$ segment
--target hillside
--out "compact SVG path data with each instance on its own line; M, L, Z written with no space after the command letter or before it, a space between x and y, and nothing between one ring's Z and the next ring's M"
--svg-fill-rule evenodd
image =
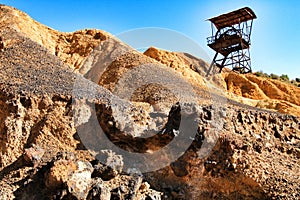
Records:
M76 69L83 64L83 61L96 46L102 41L112 36L110 34L103 31L97 30L82 30L71 33L63 33L59 32L37 22L30 17L26 14L16 9L7 7L3 5L0 9L1 26L1 31L8 30L14 30L18 32L24 36L30 38L30 39L48 49L50 53L59 57L63 61L69 65L72 69ZM12 45L18 41L11 40L5 40L6 48Z
M211 81L216 87L214 90L222 89L228 98L255 107L274 110L278 112L300 116L300 88L288 83L285 83L278 80L274 80L249 74L244 75L233 72L223 72L222 74L218 74L210 77ZM169 52L152 47L146 50L144 54L170 67L174 68L178 71L195 86L199 86L205 88L208 83L204 78L205 76L205 70L209 66L205 62L196 58L188 58L186 54Z
M133 49L104 31L96 30L82 30L71 33L62 33L40 24L21 11L0 4L0 34L4 47L0 52L0 199L128 199L137 200L184 199L300 199L300 118L289 114L298 115L299 97L299 89L276 81L259 78L252 75L241 75L230 73L219 74L208 80L203 77L208 66L204 61L188 54L163 51L152 47L143 54ZM265 110L256 107L274 109Z
M26 14L15 9L6 9L6 7L1 7L1 17L3 19L0 27L11 28L20 32L30 39L47 48L50 53L57 56L74 70L78 70L83 65L85 60L95 47L97 47L101 42L111 38L111 34L98 30L82 30L71 33L62 33L45 26L35 21ZM242 103L261 108L276 110L278 112L300 116L299 109L300 104L299 99L300 89L292 85L275 80L249 75L241 75L233 73L226 73L221 76L219 75L213 77L213 83L217 86L216 90L220 88L226 88L227 97ZM179 53L166 52L153 48L149 48L144 54L159 61L163 64L168 66L180 72L186 79L192 83L194 87L199 87L207 90L207 83L204 77L207 67L207 63L190 55ZM6 48L15 42L12 40L6 40ZM12 16L8 18L3 15ZM152 62L148 60L147 63Z

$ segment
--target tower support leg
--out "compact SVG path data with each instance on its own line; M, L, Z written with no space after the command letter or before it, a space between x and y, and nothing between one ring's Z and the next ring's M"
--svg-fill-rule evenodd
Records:
M216 60L218 53L217 51L212 61L208 70L206 74L206 77L208 77L213 69L214 69L215 60Z
M219 72L220 74L224 66L225 62L227 58L227 56L225 56L222 61L221 65L217 67L221 68L220 69Z

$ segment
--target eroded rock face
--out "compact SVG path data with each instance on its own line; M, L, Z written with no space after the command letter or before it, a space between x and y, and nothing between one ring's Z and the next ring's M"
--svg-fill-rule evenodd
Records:
M0 179L1 191L1 199L50 199L64 198L79 199L90 199L98 196L104 199L114 196L118 198L130 197L139 199L138 195L143 199L154 197L159 199L161 193L140 185L147 185L141 178L135 183L136 178L130 175L122 175L122 159L109 150L103 152L107 157L107 162L102 165L108 168L102 173L93 173L98 170L93 163L97 156L90 153L83 145L75 127L87 123L90 119L90 114L85 112L91 108L86 106L79 114L82 118L73 121L76 111L72 108L73 98L85 97L88 106L103 108L104 115L99 115L99 122L104 121L106 117L110 117L116 130L123 131L134 126L133 118L139 117L140 113L135 110L130 104L114 96L108 91L71 72L64 64L42 47L26 38L14 32L9 36L20 41L17 45L10 47L1 52L1 68L0 99L1 109L0 113L1 135L0 139L1 149L0 161L1 165ZM124 115L114 118L109 111L112 106L116 113L127 113L130 115ZM74 92L75 81L80 82L83 90ZM95 89L95 94L90 92L84 88ZM116 160L113 155L121 161L116 166Z
M14 191L15 197L32 198L32 188L41 185L35 198L41 198L46 196L50 198L63 198L92 199L97 197L102 198L126 198L134 194L134 198L139 199L148 198L159 199L161 195L166 199L202 199L223 198L234 199L238 198L261 199L275 198L279 196L287 198L298 198L298 176L295 170L299 169L299 119L291 116L232 107L224 108L216 108L212 106L203 106L189 112L194 115L198 123L195 138L186 138L184 132L178 131L181 116L180 107L178 104L172 108L166 123L161 133L151 140L143 140L144 143L135 143L138 133L126 132L128 124L121 128L107 106L108 111L102 110L100 115L96 115L102 124L102 128L115 144L130 152L138 150L142 154L141 148L146 147L152 151L161 148L161 144L167 145L175 137L182 137L182 142L186 139L191 140L191 145L184 154L164 168L138 176L134 175L121 175L123 158L110 150L103 151L102 156L108 162L104 163L94 160L100 159L99 155L92 155L86 150L77 151L76 146L81 142L74 139L73 147L62 143L69 136L68 142L75 135L75 131L65 132L64 137L59 136L61 129L43 132L43 137L38 135L29 142L29 147L22 143L15 145L17 141L22 141L22 139L6 141L8 146L16 145L14 149L8 149L13 160L3 163L4 168L1 173L2 180L1 184L9 191ZM213 132L212 122L217 118L222 118L224 123L220 132L212 137L211 133L216 133L217 129ZM52 110L71 109L66 103L52 104ZM9 189L14 181L25 179L26 184L22 186L16 186ZM24 113L28 113L36 106L32 102L30 107L22 107ZM153 191L141 180L146 180L154 189L164 193ZM206 151L205 140L212 140L210 148ZM56 156L57 152L64 151L75 152ZM19 109L7 109L10 114ZM58 115L54 115L58 121L62 120ZM68 124L72 123L72 119L68 117ZM104 109L103 104L99 104L100 108ZM49 134L53 137L48 142ZM123 142L130 135L130 140ZM204 157L200 152L207 152ZM108 118L112 123L105 122ZM10 117L3 117L4 121ZM4 185L8 181L11 185ZM39 171L29 172L34 169ZM10 125L12 129L16 125ZM18 179L12 179L15 175ZM13 117L18 119L19 115ZM138 119L144 121L143 117ZM143 129L133 129L138 131ZM3 196L8 194L3 192ZM25 178L30 173L29 177Z
M243 75L238 75L234 73L225 73L223 76L227 86L227 90L233 94L255 100L253 102L249 101L248 104L252 105L257 107L270 109L279 111L278 112L300 116L299 109L300 101L299 103L300 95L299 97L300 91L299 87L277 80L269 79L255 76L251 74Z
M71 150L75 149L78 142L73 137L76 131L74 124L70 123L72 116L66 113L70 108L66 101L62 101L46 98L29 97L29 96L24 97L17 96L1 103L11 107L11 112L7 113L3 113L3 117L1 123L3 123L1 146L1 159L0 161L2 169L14 162L24 154L25 148L30 148L32 144L35 144L42 147L43 151L52 151L54 153L60 150ZM47 103L48 107L42 107ZM66 123L70 125L66 127Z
M299 180L299 119L292 116L280 115L273 113L267 113L231 108L226 111L226 121L223 129L217 139L216 143L208 156L203 158L199 157L199 149L206 147L197 147L198 142L192 144L191 148L180 158L169 166L156 172L149 173L146 176L150 183L156 188L164 188L162 191L167 195L166 199L175 199L181 197L193 199L213 199L217 198L240 199L262 199L279 198L294 199L299 198L299 188L298 184ZM209 129L202 129L204 138ZM164 177L164 182L158 181L160 177ZM205 125L201 122L199 127Z

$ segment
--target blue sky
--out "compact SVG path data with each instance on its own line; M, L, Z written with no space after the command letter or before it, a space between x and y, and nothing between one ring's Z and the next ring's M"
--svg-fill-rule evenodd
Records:
M251 7L257 15L258 19L254 21L252 37L251 55L252 61L252 67L254 71L262 70L267 73L288 74L290 78L300 77L300 10L300 0L281 1L277 0L187 0L183 1L175 0L171 1L145 0L119 1L105 0L71 1L67 0L53 1L31 0L2 0L1 3L15 7L27 13L36 20L44 24L60 31L71 32L79 29L90 28L95 28L104 30L116 35L122 32L137 28L152 27L157 27L170 29L181 33L187 36L200 45L207 53L211 58L214 52L206 46L206 39L210 34L210 23L206 19L246 6Z

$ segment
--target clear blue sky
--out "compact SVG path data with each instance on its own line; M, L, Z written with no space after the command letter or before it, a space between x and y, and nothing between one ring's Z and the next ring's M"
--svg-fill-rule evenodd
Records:
M210 23L204 20L245 6L251 7L259 18L254 21L253 29L251 50L252 66L254 71L262 70L267 73L288 74L290 78L300 77L300 1L298 0L197 0L168 0L129 0L125 1L101 0L71 0L50 1L38 0L2 0L1 3L15 7L27 13L36 20L44 24L60 31L71 32L79 29L90 28L95 28L104 30L116 35L122 32L137 28L150 27L158 27L171 29L182 33L194 40L212 57L214 52L206 46L206 38L210 33Z

